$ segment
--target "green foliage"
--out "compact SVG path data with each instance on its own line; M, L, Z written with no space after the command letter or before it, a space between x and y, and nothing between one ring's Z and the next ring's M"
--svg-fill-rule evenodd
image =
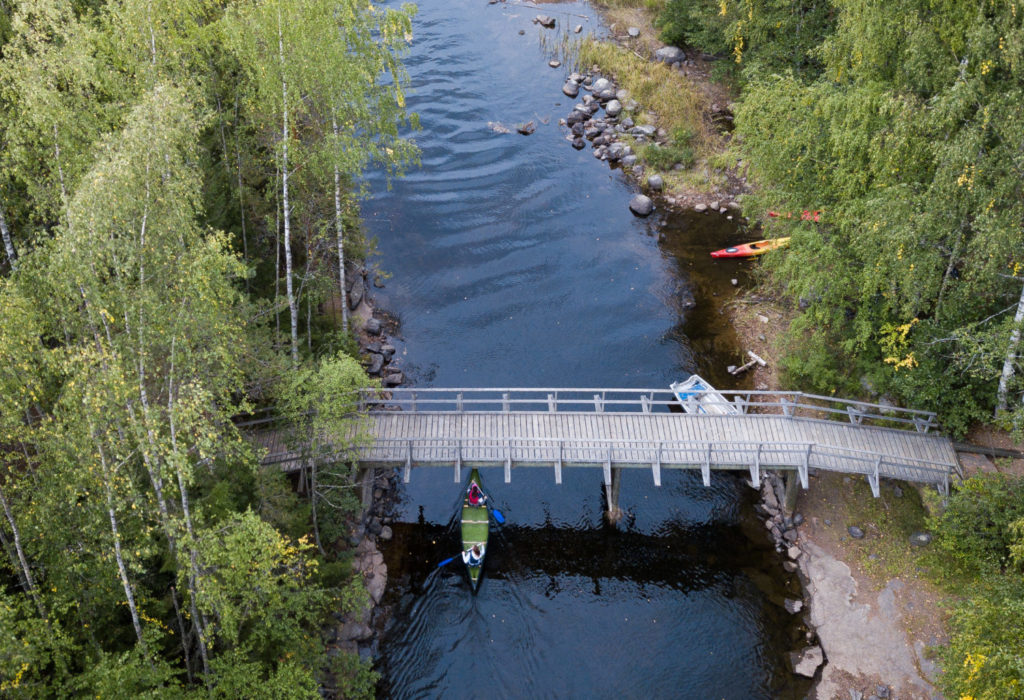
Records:
M372 700L375 696L375 686L381 675L373 670L370 663L352 655L338 655L331 660L331 673L337 684L336 690L348 700Z
M272 346L273 316L251 300L276 300L273 263L251 275L252 260L275 259L274 139L251 79L274 67L275 52L238 51L239 17L256 9L242 2L147 0L0 0L0 205L19 255L19 266L0 282L0 477L6 508L0 520L6 546L0 561L0 694L5 697L132 696L314 697L327 661L318 628L328 611L364 600L361 586L341 570L323 581L303 536L309 532L310 505L298 499L278 470L263 471L231 421L286 367ZM290 3L289 39L313 61L298 61L294 97L304 119L294 133L305 168L295 176L294 210L303 217L295 249L306 272L303 303L317 302L332 288L333 170L339 167L345 192L344 224L355 231L358 171L371 161L383 162L394 174L414 159L415 149L396 135L404 117L404 75L399 61L411 10L387 11L359 2ZM338 390L365 379L360 368L328 360L311 377ZM310 431L328 431L341 420L338 404L321 395ZM367 675L352 674L364 696Z
M670 44L692 46L717 55L728 55L736 68L744 67L749 71L768 73L790 70L811 80L823 70L815 51L820 43L834 31L834 4L828 0L795 3L783 0L670 0L656 20L663 41Z
M1011 548L1020 544L1019 522L1024 516L1024 478L1015 478L1000 474L976 475L965 481L950 498L948 508L935 520L936 546L946 557L953 572L962 575L974 575L1003 572L1014 565Z
M939 648L944 670L940 678L940 686L947 697L986 699L1019 698L1024 685L1024 585L1020 576L998 576L992 575L973 585L966 598L955 606L950 621L950 641L948 646Z
M322 591L305 585L317 565L305 541L290 542L252 512L245 512L207 531L198 533L194 547L200 574L196 587L197 606L218 624L207 631L213 641L230 648L245 649L259 658L274 659L283 654L305 652L312 646L312 623L325 615L330 598ZM192 568L182 564L182 577ZM187 581L181 580L180 586L187 589ZM183 549L182 556L193 556Z
M252 698L262 700L295 700L319 698L318 684L314 675L308 667L294 660L284 660L268 675L263 665L249 660L242 654L233 650L222 654L212 665L217 682L210 690L195 690L194 695L197 700L211 698L230 700L237 698Z
M1019 125L1024 124L1019 76L1018 45L1024 42L1019 13L1001 2L980 11L957 3L937 8L910 0L891 4L840 2L835 30L820 50L828 78L807 82L806 76L748 73L749 80L736 113L736 136L763 186L744 202L748 212L820 210L822 221L772 220L772 235L792 235L793 243L785 255L765 258L776 286L807 310L801 338L817 324L830 339L836 356L832 371L845 374L848 385L867 373L881 390L910 405L941 411L944 426L960 435L975 418L993 411L996 387L1006 357L1017 364L1009 392L1021 395L1021 356L1011 349L1012 305L1020 296L1021 236L1024 211L1019 195ZM795 374L810 376L819 368L813 361ZM1015 425L1022 409L1018 402L1006 420ZM905 329L897 346L892 344L894 329Z
M655 170L666 171L672 170L675 165L680 165L684 168L691 168L694 162L694 152L690 145L694 135L687 127L676 127L672 133L669 141L666 145L648 144L641 147L639 151L640 159Z

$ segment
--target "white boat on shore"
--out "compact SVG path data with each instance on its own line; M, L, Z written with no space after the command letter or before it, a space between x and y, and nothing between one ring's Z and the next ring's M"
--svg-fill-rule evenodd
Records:
M694 373L686 381L671 383L670 388L686 413L713 415L731 415L740 413L739 407L727 399L708 382Z

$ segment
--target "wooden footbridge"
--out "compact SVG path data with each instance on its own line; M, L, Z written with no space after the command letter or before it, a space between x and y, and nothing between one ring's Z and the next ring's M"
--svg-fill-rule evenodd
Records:
M932 484L945 494L959 466L952 441L930 431L935 425L934 413L791 392L721 391L737 410L728 416L685 413L669 390L631 389L457 389L423 388L364 392L359 400L366 417L346 440L359 432L363 437L338 459L356 460L361 468L401 468L407 482L413 469L442 466L453 470L454 481L462 482L462 468L502 467L506 483L518 467L552 468L555 482L561 484L563 468L602 468L605 485L611 488L619 468L649 468L655 485L660 485L663 469L700 469L705 485L709 485L711 470L747 471L756 486L764 469L790 470L806 489L810 469L865 475L876 497L881 477ZM288 472L303 468L302 454L287 445L285 432L255 420L249 424L252 441L268 450L263 463L279 465Z

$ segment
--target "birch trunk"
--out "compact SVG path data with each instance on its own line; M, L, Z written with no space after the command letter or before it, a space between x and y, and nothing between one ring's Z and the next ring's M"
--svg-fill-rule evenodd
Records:
M28 591L32 597L42 618L46 619L47 617L41 601L38 595L38 591L21 544L20 532L18 528L9 504L1 487L0 489L0 503L3 507L5 515L11 528L14 541L14 545Z
M236 154L236 164L241 230L243 249L243 261L248 263L248 252L243 182L242 171L242 163L237 123L239 106L238 101L238 96L236 93L235 104L235 135L234 142ZM246 280L246 291L249 292L250 279L247 275Z
M4 247L12 269L17 270L17 256L11 239L10 234L3 211L2 206L0 206L0 233L2 236Z
M286 290L290 314L291 326L291 351L293 366L297 367L299 362L297 333L298 321L298 311L293 288L292 254L290 247L290 222L288 176L288 154L289 132L288 121L289 117L287 79L285 75L286 65L280 11L278 11L279 58L282 74L282 194L285 260L286 266Z
M137 609L133 590L127 572L121 546L121 540L114 505L113 496L110 485L113 477L109 469L102 446L97 441L96 445L103 470L107 509L114 541L115 555L121 580L139 644L144 646L140 620Z
M1015 367L1017 356L1017 350L1021 336L1021 329L1024 324L1024 285L1022 290L1014 320L1013 330L1010 337L1010 341L999 382L997 394L997 405L995 413L996 417L1007 409L1009 384L1015 373Z
M194 682L191 659L189 652L189 642L183 617L177 597L176 589L173 585L170 590L172 600L176 615L183 652L184 662L187 674L189 684Z
M342 219L340 171L336 163L334 169L334 189L338 261L339 269L339 282L340 304L342 312L342 330L347 332L349 325L349 313L346 286L346 277L344 247L344 235ZM338 135L338 129L336 115L332 113L332 127L336 139Z
M170 370L168 377L168 400L167 407L171 446L171 458L174 465L180 493L182 512L185 520L189 543L189 559L190 569L188 579L190 598L190 608L197 633L199 650L203 665L205 678L209 679L209 669L208 646L206 632L208 625L206 617L198 611L197 598L196 573L198 569L193 525L191 519L188 492L181 466L177 457L176 428L174 409L175 393L173 381L175 360L175 342L172 336L171 345Z

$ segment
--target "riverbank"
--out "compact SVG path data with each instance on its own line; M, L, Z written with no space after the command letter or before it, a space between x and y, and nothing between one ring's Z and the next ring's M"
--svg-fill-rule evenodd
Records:
M808 489L799 492L794 513L798 513L800 522L788 556L795 563L804 586L808 624L815 630L825 661L817 675L813 697L823 700L852 697L924 700L940 697L933 684L939 671L927 648L947 642L944 605L950 598L927 579L917 562L920 552L909 540L908 533L924 524L925 511L915 484L883 483L882 495L876 500L864 480L821 471L811 475ZM769 360L767 367L752 368L754 387L764 390L784 390L777 362L783 349L780 338L793 313L769 299L750 292L725 305L743 345Z
M913 485L886 484L884 497L865 502L866 485L836 474L814 474L808 490L799 494L792 519L782 515L777 480L766 480L761 504L780 549L786 550L786 569L801 577L807 604L804 614L812 632L804 649L791 653L794 672L815 677L814 698L886 698L929 699L939 697L933 683L939 670L929 657L928 647L946 643L944 594L924 578L911 543L886 523L877 513L894 507L888 501L908 497ZM729 156L730 122L723 121L729 99L727 91L710 79L709 59L698 52L690 52L671 68L701 99L704 123L719 128L718 154L709 154L694 167L706 175L703 182L691 177L666 177L660 197L666 206L707 211L709 200L733 200L751 189L744 164ZM768 361L765 367L755 365L746 378L758 390L783 390L778 361L784 349L779 339L794 313L755 292L741 292L723 306L736 330L743 351L751 350ZM603 10L618 44L635 53L654 56L660 47L649 12L638 8ZM635 171L642 186L648 183L650 167Z

